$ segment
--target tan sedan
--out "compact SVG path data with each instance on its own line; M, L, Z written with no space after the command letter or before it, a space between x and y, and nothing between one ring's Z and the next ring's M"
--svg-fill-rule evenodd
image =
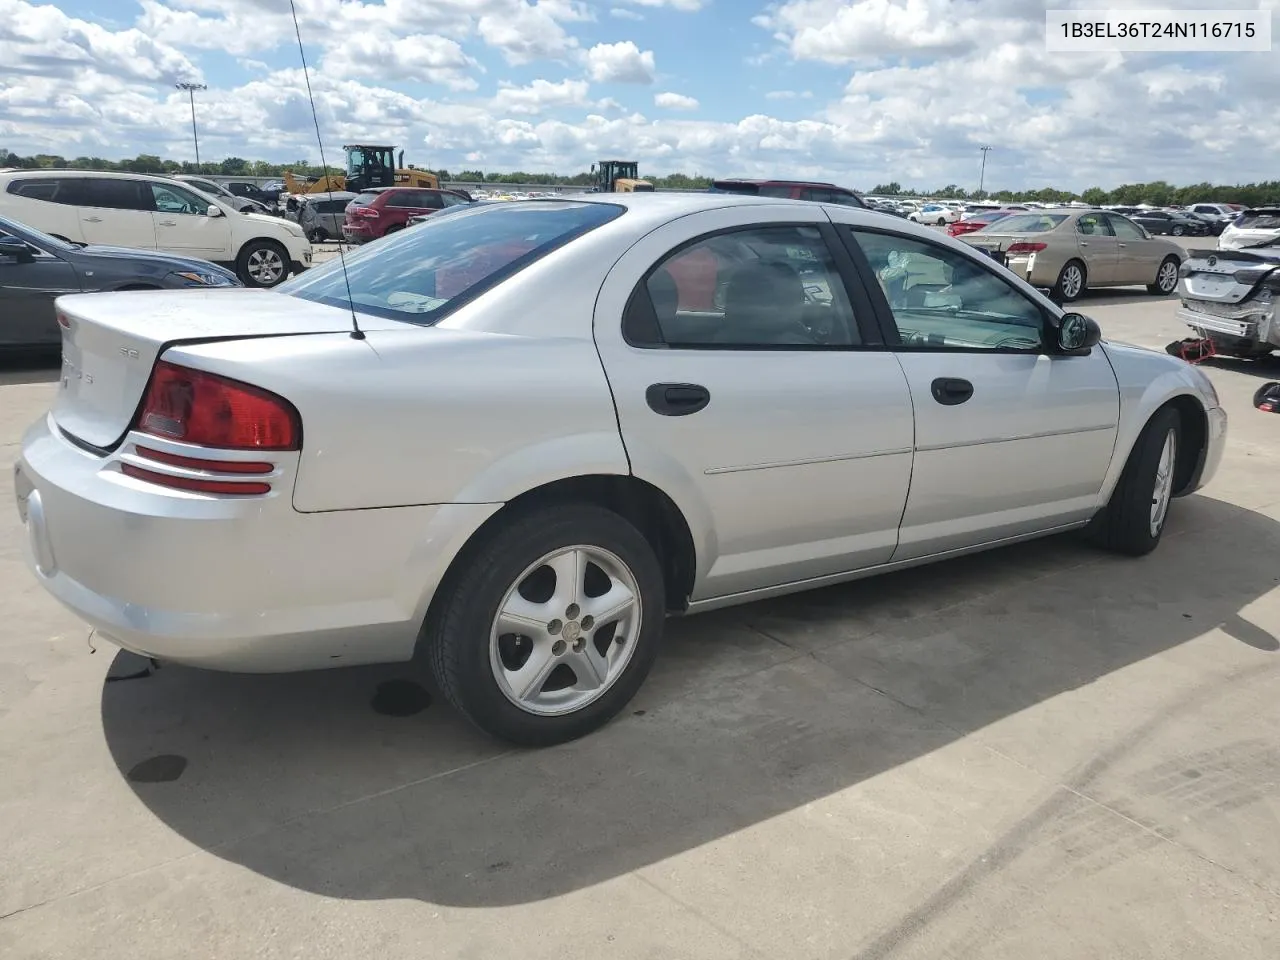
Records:
M1171 294L1177 286L1184 250L1172 241L1152 237L1143 228L1122 215L1098 209L1059 208L1012 215L958 239L983 250L1035 286L1049 289L1059 302L1075 301L1087 288L1144 284L1152 294L1164 296Z

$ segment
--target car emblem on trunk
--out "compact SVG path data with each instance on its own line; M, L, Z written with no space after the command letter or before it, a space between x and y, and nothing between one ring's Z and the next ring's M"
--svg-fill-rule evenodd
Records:
M1207 261L1209 267L1216 266L1218 262L1218 258L1215 256L1210 256Z

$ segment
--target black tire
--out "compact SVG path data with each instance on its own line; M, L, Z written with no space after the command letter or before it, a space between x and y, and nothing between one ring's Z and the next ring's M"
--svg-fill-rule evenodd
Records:
M1172 255L1165 258L1158 269L1156 280L1147 287L1149 293L1159 296L1168 296L1176 290L1178 283L1177 269L1180 265L1178 258ZM1169 275L1166 271L1166 265L1172 263L1175 269L1172 273L1172 280L1167 280ZM1167 278L1162 283L1162 277Z
M1181 441L1181 419L1176 409L1164 408L1156 413L1146 425L1134 446L1115 489L1106 507L1095 516L1087 528L1087 534L1094 543L1108 550L1132 556L1141 556L1150 553L1160 541L1167 519L1167 511L1154 534L1151 529L1151 510L1156 490L1157 472L1167 437L1172 432L1174 439L1174 469Z
M1184 227L1180 225L1174 225L1171 230L1172 235L1177 236L1182 236L1184 232Z
M291 268L289 254L283 245L273 240L258 239L247 243L241 250L236 262L236 271L239 278L246 287L263 288L273 287L287 279ZM277 270L273 271L270 279L266 279L267 273L264 265L268 263L277 264Z
M405 226L404 224L393 224L388 226L384 232L384 236L403 230Z
M936 221L936 225L940 227L945 226L946 222L945 218L940 218Z
M498 524L465 550L440 587L441 593L425 626L421 645L433 677L447 700L472 723L492 736L522 746L547 746L575 739L602 727L629 702L641 686L657 655L665 619L665 586L661 568L650 544L636 528L617 514L591 503L545 506ZM490 662L490 633L501 602L525 569L550 552L575 544L607 549L627 566L638 588L641 621L633 653L611 687L575 712L553 716L539 715L518 707L501 689Z
M1058 303L1068 303L1076 301L1083 295L1087 288L1087 269L1084 263L1077 259L1071 259L1064 265L1051 291L1051 297ZM1072 280L1070 271L1074 269L1078 271L1079 279L1077 287Z

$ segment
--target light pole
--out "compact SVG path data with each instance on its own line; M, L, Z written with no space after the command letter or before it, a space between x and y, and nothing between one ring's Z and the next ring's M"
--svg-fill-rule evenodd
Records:
M198 174L200 171L200 163L198 145L198 138L194 100L194 91L199 90L207 90L207 85L193 82L179 82L174 85L179 90L188 91L191 108L193 139L195 150L195 159Z
M980 147L982 154L982 160L980 176L979 194L980 198L985 196L984 191L985 169L985 165L987 154L993 148L985 145Z

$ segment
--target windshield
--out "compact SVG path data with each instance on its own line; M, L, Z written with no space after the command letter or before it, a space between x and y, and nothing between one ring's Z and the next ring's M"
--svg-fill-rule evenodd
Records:
M346 257L346 277L337 258L303 273L276 288L281 293L392 319L422 324L436 323L452 306L465 302L555 249L621 215L625 208L609 204L535 201L466 209L452 217L433 216L422 224Z
M32 243L51 251L71 251L85 244L72 244L49 235L24 224L19 225L5 218L0 217L0 236L9 236Z
M1067 219L1067 215L1061 214L1037 214L1016 214L1000 218L998 222L1000 232L1021 233L1033 233L1048 232L1059 226Z

